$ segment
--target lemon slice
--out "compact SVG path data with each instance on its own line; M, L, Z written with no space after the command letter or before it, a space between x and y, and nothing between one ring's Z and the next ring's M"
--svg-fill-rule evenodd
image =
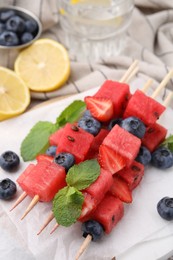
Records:
M0 121L13 117L25 111L30 102L30 93L28 88L24 82L20 78L16 73L9 69L2 67L0 67Z
M67 80L70 74L70 63L68 54L66 50L62 45L55 41L50 39L40 39L35 41L31 46L21 51L18 56L15 62L15 71L23 80L29 88L30 90L40 92L46 91L46 92L54 90L62 86Z

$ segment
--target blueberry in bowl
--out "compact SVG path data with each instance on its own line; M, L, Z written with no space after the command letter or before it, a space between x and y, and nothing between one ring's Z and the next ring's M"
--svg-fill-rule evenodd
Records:
M19 7L8 6L6 7L0 7L0 48L3 49L20 49L28 46L33 43L36 39L38 39L41 34L42 30L42 26L41 23L37 17L32 13L27 10L24 9Z

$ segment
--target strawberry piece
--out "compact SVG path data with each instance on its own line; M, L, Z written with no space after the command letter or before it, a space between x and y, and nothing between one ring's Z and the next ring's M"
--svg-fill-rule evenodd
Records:
M112 103L111 99L106 98L94 97L87 96L86 98L85 96L85 100L86 104L88 110L89 109L93 117L102 122L105 122L111 119L113 116L114 111L113 106L113 101Z
M123 157L119 154L113 150L108 147L104 145L101 145L99 149L99 154L98 159L100 166L106 170L110 171L113 175L114 174L120 170L125 167L126 163L126 161L124 157Z
M132 193L130 189L129 188L128 184L120 177L116 175L113 178L113 184L110 189L110 193L115 196L119 198L122 201L126 203L131 203L132 201Z

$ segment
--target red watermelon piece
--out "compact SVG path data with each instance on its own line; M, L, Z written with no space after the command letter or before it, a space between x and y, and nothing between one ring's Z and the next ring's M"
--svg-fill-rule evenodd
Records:
M141 140L127 131L122 128L118 125L115 125L106 137L100 147L99 152L99 162L101 166L102 167L112 172L112 174L116 173L117 172L126 166L130 166L136 157L139 151L141 143Z
M56 154L63 152L67 152L73 154L75 158L75 162L78 163L84 161L92 143L94 139L94 136L81 128L78 127L74 124L67 123L65 126L60 139L57 149Z
M130 167L126 167L120 171L118 172L118 176L119 176L127 183L130 190L132 190L136 188L138 186L142 179L144 175L144 165L136 161L134 161L131 165Z
M95 136L90 148L87 155L87 159L93 159L98 157L99 152L99 148L103 141L105 137L106 137L109 132L107 129L101 129L97 135Z
M167 133L167 129L161 125L157 123L154 124L154 125L147 127L146 132L143 138L142 139L142 144L147 147L150 151L151 152L152 152L165 140Z
M50 147L51 146L57 146L59 143L59 139L60 141L61 135L62 133L64 128L61 128L57 130L57 131L50 135L49 140Z
M114 110L114 117L121 117L126 107L127 103L129 100L131 95L130 93L130 89L128 84L122 83L116 81L106 80L105 82L96 93L93 97L102 98L106 98L111 100L113 104Z
M54 158L51 156L44 154L40 154L36 156L37 163L38 162L43 161L48 160L46 161L52 162Z
M164 112L165 108L164 106L152 98L143 93L142 91L138 90L132 95L132 96L129 101L125 110L123 117L126 118L131 116L135 116L142 120L144 124L145 124L148 126L152 125L159 119L160 115Z
M92 219L99 222L101 225L102 223L105 233L109 234L122 217L123 217L124 213L124 209L123 202L119 199L110 194L107 193L104 198L97 207L95 211L91 214L90 219Z
M39 200L41 201L48 202L52 200L55 195L59 190L60 189L66 186L66 184L65 180L66 176L65 169L61 166L47 160L43 161L39 161L36 165L28 166L28 168L21 174L17 180L17 181L20 186L29 196L34 197L35 195L39 195Z
M91 195L88 193L84 191L82 193L84 196L84 202L82 206L82 211L80 217L78 219L79 221L84 222L87 220L88 220L88 216L90 216L91 212L93 212L96 208L98 204L97 200Z

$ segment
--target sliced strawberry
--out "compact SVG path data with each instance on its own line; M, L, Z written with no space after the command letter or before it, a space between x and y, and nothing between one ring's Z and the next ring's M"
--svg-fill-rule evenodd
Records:
M39 154L41 155L38 155L37 154L36 159L38 162L43 161L47 161L52 162L53 161L53 157L45 154Z
M115 196L119 198L122 201L126 203L131 203L132 201L132 193L130 189L129 188L128 184L120 177L116 175L113 178L113 185L111 186L110 193Z
M105 169L110 171L113 175L114 174L120 170L125 167L126 163L125 157L124 159L121 155L120 155L114 151L110 148L104 145L101 145L99 149L99 154L98 158L100 166Z
M85 96L85 100L86 104L88 110L89 109L93 117L97 119L102 122L105 122L109 120L113 117L114 110L113 109L113 104L111 100L107 98L100 98L87 96L86 98Z

